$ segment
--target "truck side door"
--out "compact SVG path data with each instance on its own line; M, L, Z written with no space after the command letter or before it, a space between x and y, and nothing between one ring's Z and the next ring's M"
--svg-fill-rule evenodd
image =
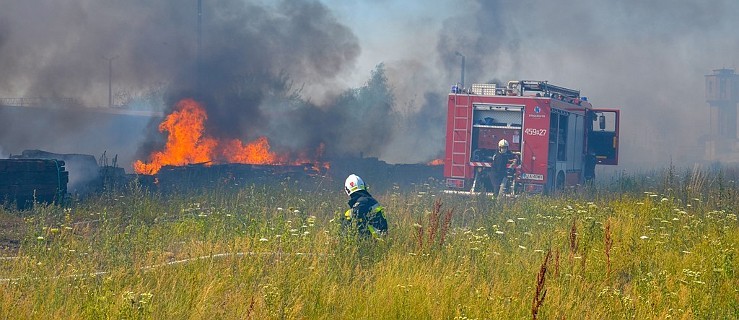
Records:
M611 109L594 109L587 111L590 119L585 122L589 130L587 134L587 154L595 157L597 164L608 165L618 165L618 150L619 128L620 114L619 110Z

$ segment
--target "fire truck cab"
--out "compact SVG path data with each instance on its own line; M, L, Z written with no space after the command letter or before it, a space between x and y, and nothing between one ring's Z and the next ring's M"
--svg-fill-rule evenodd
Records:
M510 186L505 190L510 195L518 192L537 193L547 193L564 187L582 184L594 178L596 165L616 165L618 161L619 109L594 109L587 98L581 96L579 91L549 84L545 81L508 81L506 87L499 87L494 84L474 84L470 90L453 88L448 97L448 106L444 171L447 189L454 192L490 192L491 185L487 181L492 165L492 157L497 151L500 139L508 140L510 150L517 155L517 162L510 164Z

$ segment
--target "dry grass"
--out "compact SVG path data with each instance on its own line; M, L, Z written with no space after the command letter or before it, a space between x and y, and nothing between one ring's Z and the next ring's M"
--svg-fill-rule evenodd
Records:
M182 195L153 195L139 190L79 202L65 208L40 206L29 212L4 212L22 221L14 257L0 260L0 318L155 319L169 318L266 319L410 319L607 318L696 318L727 319L739 317L739 254L735 245L739 242L738 204L731 188L734 177L705 175L704 198L683 202L682 197L657 188L618 193L594 193L594 198L560 197L527 197L503 204L492 199L449 196L432 189L376 193L387 213L391 232L384 243L363 241L343 232L333 218L345 210L345 200L340 191L308 189L288 183L274 187L250 186ZM651 177L657 187L663 182L678 183L687 179Z

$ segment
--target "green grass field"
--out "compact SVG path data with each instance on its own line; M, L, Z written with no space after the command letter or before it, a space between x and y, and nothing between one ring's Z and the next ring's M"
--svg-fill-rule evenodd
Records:
M174 195L152 194L134 185L123 192L107 194L62 206L38 206L29 212L1 211L5 238L17 237L17 247L4 250L0 262L0 319L532 319L739 319L738 194L735 171L679 170L671 168L662 172L610 178L591 189L568 190L557 196L533 196L502 202L487 198L444 195L433 183L403 190L390 187L373 193L385 205L391 231L384 241L361 240L341 231L334 218L347 208L340 182L322 183L324 189L288 180L273 186L226 187Z

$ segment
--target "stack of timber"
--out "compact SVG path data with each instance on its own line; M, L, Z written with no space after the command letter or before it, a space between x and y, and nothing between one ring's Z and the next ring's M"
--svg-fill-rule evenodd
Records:
M65 169L65 165L64 161L52 159L0 159L0 200L6 204L15 203L18 209L26 209L34 203L49 203L62 201L67 192L67 185L69 178L69 174Z
M78 194L86 194L97 191L102 186L102 182L100 178L99 166L94 156L85 154L64 154L56 153L40 150L25 150L19 155L11 155L9 159L54 159L58 161L62 161L70 175L67 188L71 193Z

